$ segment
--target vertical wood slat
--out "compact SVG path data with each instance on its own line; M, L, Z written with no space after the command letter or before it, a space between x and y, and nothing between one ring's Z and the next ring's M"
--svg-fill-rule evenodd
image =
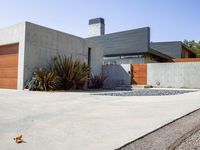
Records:
M147 83L147 64L132 64L131 67L131 72L132 84L141 85L146 85Z
M17 84L18 66L18 44L12 44L8 45L0 46L0 88L4 88L15 89L17 88Z

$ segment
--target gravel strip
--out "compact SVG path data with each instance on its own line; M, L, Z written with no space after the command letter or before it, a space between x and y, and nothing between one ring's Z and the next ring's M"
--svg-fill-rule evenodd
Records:
M115 150L199 150L199 147L196 145L200 143L199 139L200 135L200 132L196 132L196 134L190 134L194 131L200 127L200 109L197 110L174 121L165 125L165 126L159 128L129 143L128 143L121 147ZM186 147L185 145L189 144L190 141L190 147ZM181 149L181 148L185 148L186 149Z
M176 150L200 150L200 130L199 130L193 134L185 140L183 141L182 142L180 145L173 149Z
M96 95L113 96L162 96L172 95L185 94L183 93L195 92L191 90L185 91L187 90L161 90L145 89L138 89L140 90L136 90L125 92L122 91L120 92L107 93L93 94Z

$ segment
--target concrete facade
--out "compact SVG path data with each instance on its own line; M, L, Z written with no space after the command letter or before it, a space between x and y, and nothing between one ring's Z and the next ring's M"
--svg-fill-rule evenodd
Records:
M146 27L142 28L126 31L108 34L103 35L101 36L97 36L89 38L88 39L98 42L102 44L104 49L104 56L121 55L126 54L143 53L148 52L150 44L150 29L149 27Z
M105 64L125 64L130 63L135 64L142 63L163 62L169 62L172 57L153 49L150 46L150 28L148 27L143 27L145 28L141 28L125 31L97 36L87 38L89 39L100 43L103 45L104 55L105 58L104 61ZM115 57L130 57L127 59L115 59Z
M6 28L0 30L0 45L4 45L16 43L19 43L19 52L18 75L18 82L17 89L23 89L26 81L31 79L32 73L37 67L44 67L48 65L51 60L51 58L59 54L61 55L72 56L75 58L78 58L87 63L88 59L88 48L91 48L91 63L92 73L95 74L101 73L102 68L103 56L103 52L102 47L100 44L78 37L65 33L44 27L34 24L27 22L19 24Z
M117 86L124 85L130 85L131 81L131 73L130 75L131 71L130 64L117 64L115 65L104 65L103 68L103 75L107 77L106 81L105 79L104 88L106 88L113 89L117 87Z
M103 53L101 45L95 42L89 41L69 34L54 30L44 27L36 25L31 23L27 23L26 26L26 39L25 43L26 43L25 65L25 81L30 79L31 74L33 69L38 67L47 65L50 61L52 57L56 56L58 53L61 54L68 56L73 56L74 58L78 58L87 63L88 57L88 48L91 48L91 63L92 73L95 74L101 73L101 68L103 60Z
M151 42L150 36L151 32L150 31L150 27L146 27L124 31L102 35L100 34L101 28L100 24L92 24L97 22L99 20L97 19L91 19L89 22L89 32L91 33L88 38L88 39L99 42L103 45L104 55L104 57L110 57L110 59L108 62L108 58L104 59L105 63L109 62L109 64L114 64L135 63L133 64L141 63L142 59L138 60L137 55L143 55L144 59L143 63L164 62L171 62L171 59L176 58L195 58L195 54L193 50L189 48L180 41L164 42ZM136 56L135 58L125 59L124 60L120 59L115 59L113 58L117 56L119 57L128 56ZM146 58L145 55L151 55L151 59L150 60L147 56ZM94 33L98 33L99 34L94 34Z
M147 64L147 83L148 85L152 85L158 87L181 88L200 88L200 79L199 81L200 72L199 67L200 69L200 62L187 62L189 63L183 62L185 63L173 63L151 64Z

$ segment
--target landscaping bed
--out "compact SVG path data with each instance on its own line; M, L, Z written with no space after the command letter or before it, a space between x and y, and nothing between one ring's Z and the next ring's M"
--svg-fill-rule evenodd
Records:
M195 92L192 90L165 90L149 89L137 89L139 90L127 91L123 91L110 93L106 93L94 94L97 95L112 96L162 96L173 95L177 95L191 92Z

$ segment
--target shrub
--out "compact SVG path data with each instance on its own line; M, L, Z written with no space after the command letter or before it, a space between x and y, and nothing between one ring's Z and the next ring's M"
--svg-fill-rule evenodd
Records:
M106 77L101 74L97 75L90 75L90 84L89 88L94 89L98 89L103 88L104 82L105 81L107 77Z
M44 68L40 68L33 72L33 76L31 80L32 81L29 81L26 87L30 90L35 91L41 91L58 90L62 90L79 89L83 88L86 82L89 78L90 68L91 67L84 62L83 62L77 59L73 59L71 55L71 57L62 56L62 58L59 54L58 56L53 58L51 63L49 69Z
M61 84L60 79L51 69L40 68L38 69L37 70L33 72L33 76L31 80L32 81L29 81L26 87L30 90L33 91L46 91L59 89Z
M65 56L61 57L59 54L57 57L54 57L52 66L52 70L54 71L56 75L60 77L61 81L61 86L63 90L75 89L79 89L83 88L86 82L89 78L88 76L90 72L90 66L83 62L78 59L73 59L71 55L71 57L67 57Z

